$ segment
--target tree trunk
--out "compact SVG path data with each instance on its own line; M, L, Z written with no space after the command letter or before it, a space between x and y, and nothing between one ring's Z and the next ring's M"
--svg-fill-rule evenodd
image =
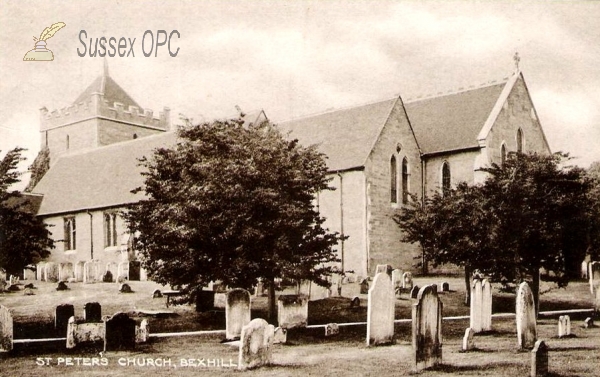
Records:
M531 289L533 294L534 302L535 305L536 319L539 312L539 298L540 280L540 276L539 267L533 270L532 275L532 285Z
M464 301L465 306L470 306L471 292L470 287L471 289L471 282L470 278L472 273L471 268L469 265L465 265L465 275L464 279L466 291L465 298L465 303Z
M278 325L277 322L277 311L275 297L275 285L274 278L270 278L269 282L268 303L268 322L271 324Z

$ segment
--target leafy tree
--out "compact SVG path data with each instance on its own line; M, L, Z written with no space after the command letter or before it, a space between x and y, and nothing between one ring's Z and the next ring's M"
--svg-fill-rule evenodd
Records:
M406 234L405 241L420 242L424 251L433 263L454 263L466 267L466 281L471 270L476 268L488 273L514 280L530 279L537 307L539 307L539 290L540 268L545 269L560 286L566 285L569 279L577 276L577 267L583 259L587 245L586 233L590 227L588 212L590 205L589 194L590 182L581 168L566 165L569 156L560 152L552 155L524 154L511 154L502 166L494 165L486 170L489 176L484 185L474 186L461 184L446 196L435 195L427 199L421 208L416 207L398 216L397 221ZM428 240L420 240L416 234L422 230Z
M24 191L30 193L37 184L43 177L50 167L50 153L48 147L43 147L38 154L29 169L31 173L31 176L28 184Z
M10 187L19 182L20 173L16 170L18 163L23 160L21 153L24 149L16 148L9 151L0 162L0 267L4 268L10 274L20 274L27 265L34 264L50 255L50 249L54 247L49 231L41 219L35 216L28 207L28 200L16 191L10 191Z
M268 123L244 126L242 120L230 120L183 127L178 130L179 142L174 148L158 148L150 159L142 159L141 163L146 168L144 188L147 198L132 206L125 215L129 227L137 232L137 247L140 251L144 266L155 281L179 287L190 293L196 292L211 281L222 281L226 286L251 289L261 278L269 287L269 315L272 320L275 315L275 278L308 279L322 285L328 285L327 278L334 270L334 262L338 261L333 248L341 238L337 233L330 233L322 227L324 219L320 217L313 204L314 196L320 191L330 189L323 155L317 152L315 147L301 147L296 140L286 140L275 127Z
M590 181L591 186L589 194L591 203L589 208L590 226L587 236L588 244L587 253L592 260L598 260L600 257L600 162L597 161L591 164L587 171L587 176Z

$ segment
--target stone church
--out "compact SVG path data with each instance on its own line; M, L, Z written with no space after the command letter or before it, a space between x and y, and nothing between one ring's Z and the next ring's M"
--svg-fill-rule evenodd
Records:
M401 232L391 217L405 206L414 194L419 200L430 192L452 186L462 181L473 183L481 182L486 178L481 168L500 162L512 151L531 151L551 153L522 73L518 71L508 79L462 90L406 101L399 97L373 103L282 122L278 125L284 133L306 145L316 144L325 153L334 191L320 192L315 202L329 229L349 236L337 248L343 270L363 276L373 273L377 264L390 264L396 268L410 270L420 254L418 246L400 242ZM164 108L156 118L151 110L143 109L110 77L107 68L69 107L51 112L42 107L40 128L42 145L50 150L51 167L31 193L42 197L37 213L51 228L57 246L49 259L38 266L38 279L98 280L108 270L116 280L120 275L132 280L145 278L120 212L127 205L143 198L143 193L132 194L131 190L143 184L138 158L150 155L155 148L174 145L177 137L171 126L169 108ZM266 119L265 113L261 111L243 117L246 122L259 122Z

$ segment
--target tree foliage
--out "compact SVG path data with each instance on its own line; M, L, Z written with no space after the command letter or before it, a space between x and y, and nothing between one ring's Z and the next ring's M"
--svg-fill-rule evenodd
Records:
M48 147L43 147L39 152L29 169L31 173L30 179L24 191L30 193L43 177L50 167L50 153Z
M28 207L28 201L17 191L10 191L10 187L19 182L20 174L17 169L18 163L23 160L21 153L24 149L16 148L9 151L0 162L0 267L4 268L8 273L20 274L27 265L34 264L50 255L50 249L54 247L48 228Z
M314 147L301 147L297 141L285 139L273 125L267 123L245 126L241 120L230 120L183 127L178 130L179 142L174 148L157 149L152 157L141 162L146 169L143 189L148 198L132 206L125 215L129 227L137 232L136 246L141 252L144 266L155 281L180 287L189 291L197 290L211 281L219 280L231 287L251 288L260 279L272 283L275 278L306 279L325 285L337 258L333 248L341 237L336 233L330 233L322 227L324 219L320 217L313 204L314 196L320 191L329 189L325 159Z
M565 285L569 279L576 276L579 263L583 260L587 246L587 234L589 230L590 182L582 169L566 165L569 156L560 152L552 155L524 154L511 154L502 167L494 164L485 171L490 175L483 185L460 184L446 195L436 194L426 199L422 205L417 204L397 216L396 220L405 233L404 241L420 243L427 258L435 264L452 263L466 267L467 271L478 269L493 275L511 280L532 279L536 296L539 285L539 271L542 267L560 285Z

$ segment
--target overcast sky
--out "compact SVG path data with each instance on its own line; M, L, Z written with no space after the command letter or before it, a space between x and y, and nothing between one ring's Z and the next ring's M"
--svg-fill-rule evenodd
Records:
M552 150L569 152L579 158L574 162L585 167L600 157L600 2L489 2L329 1L177 1L99 2L1 1L0 9L0 151L20 146L30 149L26 155L31 163L39 148L39 109L44 106L51 110L70 105L102 70L102 58L77 55L83 48L78 35L85 29L89 38L134 38L134 57L108 57L110 75L142 106L158 112L165 106L170 107L176 124L180 113L197 121L233 115L236 104L246 111L263 108L272 120L278 121L335 108L352 106L401 95L404 100L503 79L514 72L513 56L516 50L521 57L520 66ZM46 42L56 58L51 62L24 62L23 57L45 27L61 20L67 25ZM141 43L145 31L179 31L181 37L172 40L172 49L181 48L175 58L163 46L156 57L143 57Z

